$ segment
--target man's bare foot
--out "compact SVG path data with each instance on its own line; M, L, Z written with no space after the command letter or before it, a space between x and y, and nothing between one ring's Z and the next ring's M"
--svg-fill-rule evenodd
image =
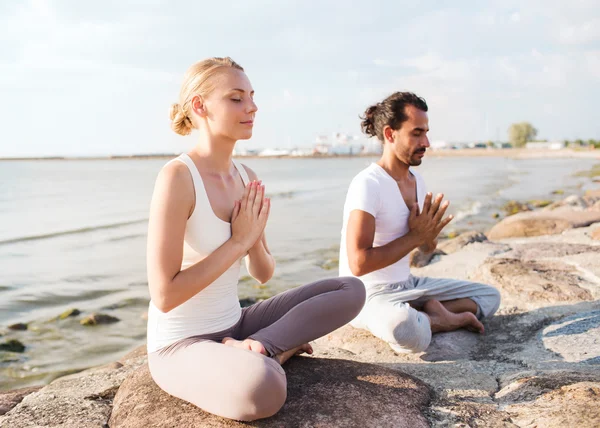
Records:
M258 341L250 339L246 339L242 341L237 340L230 337L227 337L222 340L222 343L226 345L248 350L251 351L260 353L264 355L268 355L268 354L264 346Z
M297 347L276 355L273 357L281 366L290 358L295 355L299 355L305 352L312 355L313 351L312 346L307 343Z
M438 300L429 300L424 305L422 310L430 317L432 333L453 331L462 328L475 332L484 333L484 326L472 312L453 313L446 309Z

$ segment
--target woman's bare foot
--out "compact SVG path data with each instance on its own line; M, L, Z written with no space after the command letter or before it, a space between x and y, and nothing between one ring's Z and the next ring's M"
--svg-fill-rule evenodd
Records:
M307 343L297 347L276 355L273 357L281 366L290 358L295 355L299 355L305 352L312 355L313 351L312 346Z
M424 304L423 309L430 319L432 332L444 332L453 331L462 328L475 332L484 333L484 326L472 312L453 313L446 309L438 300L429 300Z
M230 337L227 337L222 340L222 343L226 345L248 350L251 351L260 353L264 355L268 355L268 354L264 346L258 341L250 339L246 339L242 341L237 340Z

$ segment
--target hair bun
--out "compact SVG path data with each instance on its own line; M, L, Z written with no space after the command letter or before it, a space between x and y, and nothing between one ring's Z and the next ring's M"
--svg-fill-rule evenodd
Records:
M191 121L178 103L171 104L170 112L171 126L172 130L181 135L188 135L191 133L193 126Z
M361 118L362 119L361 126L362 131L366 134L370 136L375 137L376 136L375 125L375 112L377 111L378 105L374 105L367 108L364 114Z

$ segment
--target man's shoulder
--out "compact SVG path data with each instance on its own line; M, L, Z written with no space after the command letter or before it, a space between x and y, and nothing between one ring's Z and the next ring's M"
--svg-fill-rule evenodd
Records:
M374 166L376 164L372 164L362 170L353 178L353 182L366 182L377 183L380 181L380 177L378 174L378 172Z

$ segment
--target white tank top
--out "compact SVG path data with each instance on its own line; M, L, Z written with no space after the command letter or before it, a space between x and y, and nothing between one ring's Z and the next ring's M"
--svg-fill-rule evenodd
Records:
M151 301L149 305L147 335L147 352L154 352L179 340L195 335L207 334L222 331L236 324L241 316L241 309L237 293L237 287L240 271L241 258L211 284L182 304L166 313L161 312ZM200 174L191 158L185 153L169 162L178 161L186 164L191 174L195 190L195 209L186 224L183 248L183 257L181 269L183 270L199 262L231 238L231 225L217 217L211 206ZM248 183L248 177L244 167L233 161L245 185Z

